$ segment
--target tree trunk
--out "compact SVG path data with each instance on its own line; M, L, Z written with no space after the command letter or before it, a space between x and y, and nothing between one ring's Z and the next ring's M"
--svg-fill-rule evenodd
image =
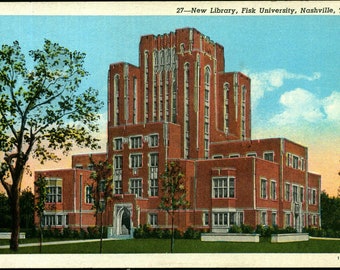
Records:
M175 242L174 235L174 215L171 215L172 230L171 241L171 253L175 252L174 251L174 240Z
M102 247L103 233L103 212L101 212L101 218L100 233L100 253L102 253Z
M19 243L20 223L20 216L19 195L19 190L14 186L12 186L12 196L10 204L11 206L11 215L12 219L11 230L10 248L13 252L18 250Z

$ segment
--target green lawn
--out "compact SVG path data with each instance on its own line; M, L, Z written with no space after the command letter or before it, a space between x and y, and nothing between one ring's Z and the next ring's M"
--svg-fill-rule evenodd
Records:
M203 242L199 240L176 239L175 244L175 253L340 253L340 241L330 240L321 240L311 239L305 242L279 243L271 243L267 241L262 241L258 243L215 242ZM103 241L103 253L117 254L120 253L169 253L170 249L170 239L132 239L130 240L121 240ZM65 254L99 253L99 241L97 242L88 242L57 245L43 246L43 253L54 254L60 253ZM39 253L39 246L29 247L20 247L17 253L24 254L30 254ZM0 249L0 254L9 254L14 253L7 249Z

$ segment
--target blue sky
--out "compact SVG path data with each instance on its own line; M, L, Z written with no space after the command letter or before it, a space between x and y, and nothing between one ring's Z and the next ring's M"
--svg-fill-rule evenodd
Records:
M10 44L15 40L19 41L24 52L42 47L45 38L58 43L72 50L78 50L86 53L86 66L91 75L83 84L84 89L91 86L101 91L100 98L106 102L107 84L107 73L109 64L123 61L138 65L139 47L140 36L148 34L158 35L171 32L178 28L193 27L225 47L225 71L241 71L252 79L252 130L253 138L284 137L309 147L310 170L322 175L323 183L322 188L332 195L336 195L336 190L340 183L340 177L336 174L340 168L340 78L339 74L340 60L339 48L340 40L340 16L158 16L0 16L0 44ZM106 114L106 106L101 113Z

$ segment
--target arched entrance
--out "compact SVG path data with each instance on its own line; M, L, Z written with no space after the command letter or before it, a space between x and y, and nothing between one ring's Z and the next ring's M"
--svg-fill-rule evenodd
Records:
M132 236L132 224L133 226L132 217L132 205L130 204L119 204L114 206L113 221L114 219L114 235L117 236Z

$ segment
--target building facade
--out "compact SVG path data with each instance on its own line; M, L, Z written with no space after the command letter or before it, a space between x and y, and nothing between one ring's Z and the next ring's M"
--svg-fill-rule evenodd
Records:
M179 211L175 219L175 228L183 230L189 227L214 231L227 231L230 226L244 224L255 226L259 224L283 227L291 226L300 231L306 226L320 226L319 199L321 187L321 176L308 172L308 148L283 138L275 138L256 140L251 140L251 114L250 99L251 87L250 78L239 72L225 72L224 48L193 28L183 28L173 32L157 36L151 35L142 36L139 45L139 66L121 62L110 65L108 73L108 137L106 157L113 163L113 200L106 206L105 221L109 229L109 235L117 237L132 234L133 229L144 223L156 228L170 228L171 219L165 211L158 210L162 194L160 177L169 161L178 161L185 176L185 186L190 207ZM78 171L87 161L84 154L73 157L72 171ZM65 198L72 195L71 189L66 189ZM74 190L81 186L73 185ZM72 181L65 178L63 182Z

